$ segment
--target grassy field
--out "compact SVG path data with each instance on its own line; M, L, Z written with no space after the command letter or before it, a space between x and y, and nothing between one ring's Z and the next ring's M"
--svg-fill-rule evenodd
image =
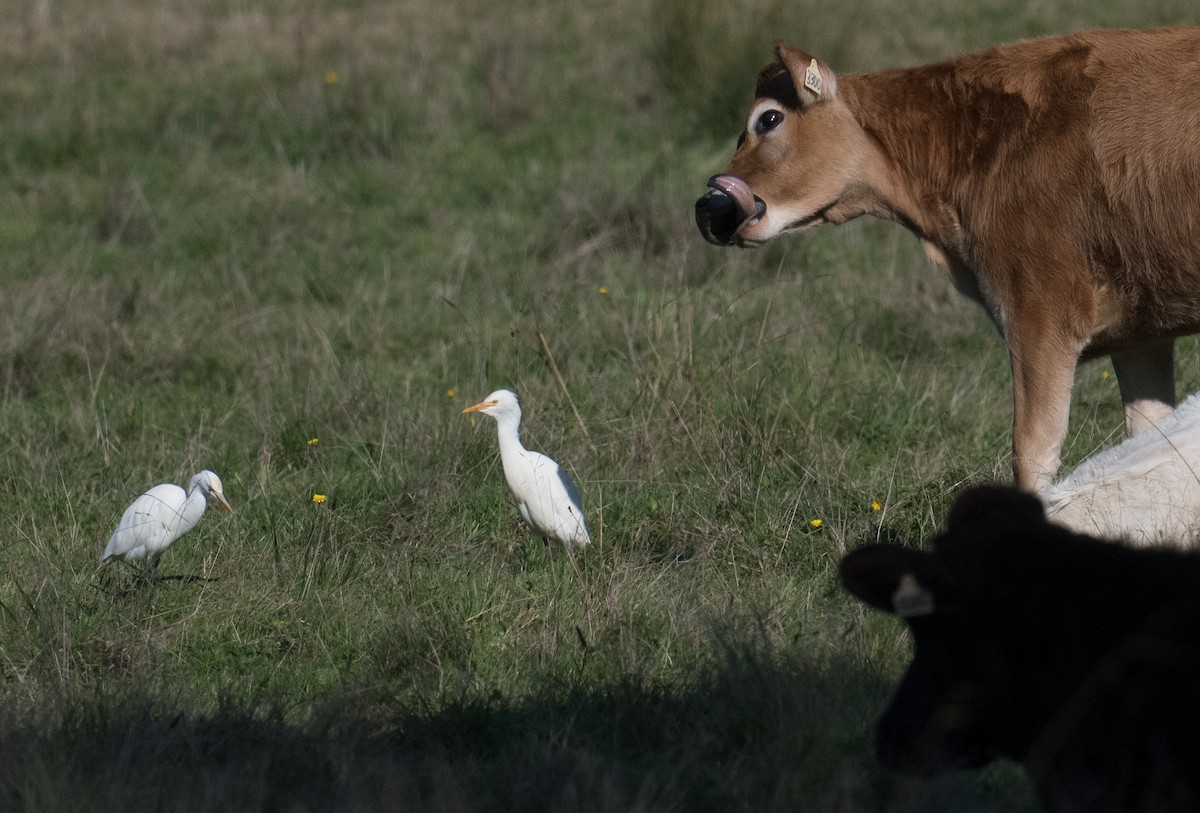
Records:
M925 784L897 779L872 765L870 729L909 653L901 629L846 599L835 582L839 555L865 540L925 541L965 484L1008 478L1009 379L1005 349L985 318L930 269L914 238L893 225L861 221L746 253L708 247L694 230L691 204L728 156L771 40L780 35L846 71L916 63L996 42L1087 27L1179 23L1194 17L1193 0L1102 0L820 4L673 0L562 3L392 0L20 0L0 7L0 666L0 808L7 810L159 810L1022 811L1036 809L1021 773L1007 765ZM459 412L502 385L521 393L526 443L561 460L582 488L594 542L577 563L550 559L521 523L503 485L493 424ZM203 467L220 473L236 514L212 512L162 559L163 581L145 585L125 566L97 573L97 558L127 502L154 483L186 480ZM1079 370L1067 463L1114 441L1121 422L1115 381L1100 362ZM1180 388L1200 387L1196 346L1181 349Z

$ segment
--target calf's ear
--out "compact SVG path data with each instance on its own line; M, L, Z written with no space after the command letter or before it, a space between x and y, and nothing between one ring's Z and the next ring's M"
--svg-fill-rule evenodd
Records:
M786 69L791 78L802 108L824 101L835 98L837 90L837 78L833 71L826 65L802 50L787 45L778 39L774 44L776 57Z
M874 544L853 550L843 558L839 567L840 579L846 590L871 606L905 618L931 615L937 610L937 593L944 593L945 577L940 566L931 554L894 545Z

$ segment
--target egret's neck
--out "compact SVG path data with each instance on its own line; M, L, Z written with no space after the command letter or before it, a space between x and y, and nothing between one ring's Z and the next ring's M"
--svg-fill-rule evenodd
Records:
M190 483L184 504L178 510L175 521L179 534L183 534L195 526L206 510L206 498L204 490L199 483Z
M202 514L206 504L206 496L204 490L199 482L194 482L190 484L187 494L184 511L193 510L198 507Z
M497 419L498 438L502 461L506 461L521 456L525 451L519 439L519 416L502 416Z

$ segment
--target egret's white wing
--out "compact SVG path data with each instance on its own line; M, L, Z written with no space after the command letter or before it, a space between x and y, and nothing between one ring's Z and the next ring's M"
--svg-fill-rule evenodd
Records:
M567 541L571 544L582 546L590 543L590 536L586 526L581 494L576 486L565 470L558 467L558 480L564 497L569 503L573 512L571 520L566 522L560 527L560 531L565 535Z
M567 545L586 545L591 541L586 527L580 493L569 476L554 460L540 453L529 451L526 458L529 464L529 484L525 501L530 523L539 534L552 537Z
M116 558L139 559L156 552L167 546L178 536L182 510L186 500L186 494L181 487L171 484L163 484L154 487L140 496L126 509L101 558L102 562Z

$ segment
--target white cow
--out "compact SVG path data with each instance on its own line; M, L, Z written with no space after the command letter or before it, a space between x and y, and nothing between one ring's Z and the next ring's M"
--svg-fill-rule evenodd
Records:
M1106 538L1121 538L1134 544L1168 543L1191 546L1200 536L1200 393L1195 393L1155 426L1089 458L1062 479L1046 487L1040 495L1049 519L1076 531Z

